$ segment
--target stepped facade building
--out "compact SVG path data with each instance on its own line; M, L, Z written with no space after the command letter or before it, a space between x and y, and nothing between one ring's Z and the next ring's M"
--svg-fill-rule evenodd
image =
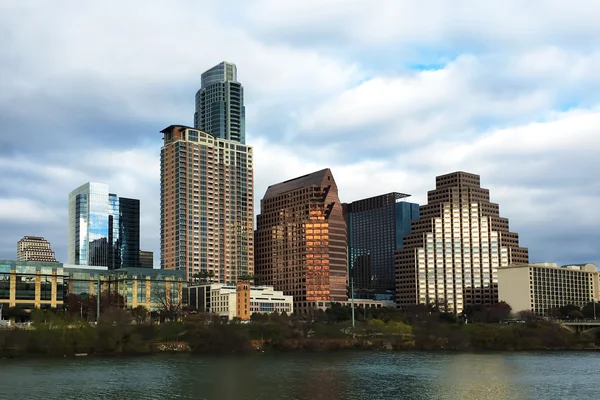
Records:
M56 262L55 254L52 250L49 242L42 237L32 236L24 236L17 244L17 261Z
M500 216L498 204L490 202L489 190L480 187L480 176L464 172L457 172L436 177L436 189L428 192L428 204L420 206L420 218L412 223L412 233L404 238L403 248L396 252L396 302L399 307L436 303L451 312L462 313L466 307L481 305L486 306L498 302L498 269L513 264L528 264L528 250L519 246L518 234L509 231L509 220Z

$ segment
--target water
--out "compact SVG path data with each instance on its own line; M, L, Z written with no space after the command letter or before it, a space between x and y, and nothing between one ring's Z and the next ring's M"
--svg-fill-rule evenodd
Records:
M207 399L297 399L301 400L332 399L440 399L472 400L493 399L600 399L597 383L598 372L600 368L600 353L588 352L517 353L483 354L337 352L316 354L297 353L215 357L184 355L160 355L131 358L106 358L84 357L58 359L0 360L0 399Z

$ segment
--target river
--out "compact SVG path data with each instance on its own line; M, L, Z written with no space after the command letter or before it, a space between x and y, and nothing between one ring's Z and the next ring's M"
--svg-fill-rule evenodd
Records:
M442 399L471 400L494 399L576 399L587 400L600 398L598 375L600 368L600 353L592 352L505 353L484 354L350 352L316 353L255 354L244 356L157 355L142 357L106 358L84 357L57 359L0 359L0 399L120 399L269 399L327 400L342 399L370 400L383 399Z

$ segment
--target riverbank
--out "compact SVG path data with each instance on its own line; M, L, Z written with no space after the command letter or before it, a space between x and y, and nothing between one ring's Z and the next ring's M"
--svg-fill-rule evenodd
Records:
M382 351L454 351L458 352L491 351L579 350L596 348L596 335L576 335L558 324L543 320L529 320L519 324L485 323L466 324L438 317L399 321L392 318L360 320L353 329L349 321L330 321L303 316L274 315L258 318L246 323L240 321L226 322L209 315L190 315L179 322L169 322L158 325L134 321L126 310L115 309L106 311L96 327L83 320L44 315L44 321L34 320L30 329L0 329L0 357L51 356L65 357L77 354L98 355L134 355L164 352L185 353L201 353L296 352L316 352L351 350Z

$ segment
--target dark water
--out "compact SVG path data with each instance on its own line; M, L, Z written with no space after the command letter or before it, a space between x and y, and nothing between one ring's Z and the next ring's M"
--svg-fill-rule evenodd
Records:
M134 358L100 358L84 357L49 360L0 360L0 399L270 399L454 399L469 400L492 399L600 399L599 373L600 369L600 353L585 352L475 354L403 353L362 353L292 354L210 357L183 355L164 355Z

